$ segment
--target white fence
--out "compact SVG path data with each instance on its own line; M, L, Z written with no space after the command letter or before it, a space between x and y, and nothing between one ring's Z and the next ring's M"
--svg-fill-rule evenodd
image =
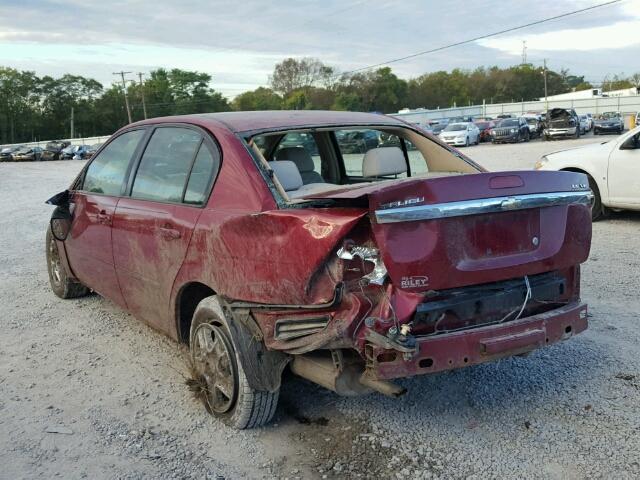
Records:
M597 97L582 99L565 100L517 102L513 103L475 105L471 106L429 110L425 109L419 109L392 115L409 122L422 124L429 120L461 116L492 117L503 114L521 115L528 112L544 112L547 104L549 109L556 107L563 108L574 108L578 114L590 113L595 115L612 111L621 112L624 116L626 122L640 110L640 95L620 97Z

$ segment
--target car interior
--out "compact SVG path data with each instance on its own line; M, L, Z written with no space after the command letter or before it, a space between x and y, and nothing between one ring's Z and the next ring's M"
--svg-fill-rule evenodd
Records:
M272 171L275 177L274 184L286 201L298 201L301 197L349 188L353 188L374 182L391 181L417 177L430 177L468 173L477 173L484 170L461 155L434 141L408 128L396 127L377 128L373 127L350 127L334 129L324 128L266 133L246 139L254 158L268 171Z

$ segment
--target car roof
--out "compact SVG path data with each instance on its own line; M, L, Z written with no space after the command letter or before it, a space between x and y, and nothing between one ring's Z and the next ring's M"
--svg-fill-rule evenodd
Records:
M355 112L333 111L308 111L283 110L279 111L251 111L208 113L156 118L140 122L135 125L140 125L156 123L171 123L184 122L205 126L213 124L221 125L235 133L248 132L264 130L280 130L292 128L307 128L325 126L343 126L374 125L407 126L406 122L383 114Z

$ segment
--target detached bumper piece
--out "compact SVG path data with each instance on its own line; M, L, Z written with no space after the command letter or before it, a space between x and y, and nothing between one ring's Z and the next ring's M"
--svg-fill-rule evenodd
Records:
M415 353L411 355L403 354L378 346L370 346L369 357L369 366L378 379L390 379L443 371L491 361L504 357L521 354L567 339L587 329L587 305L577 301L546 312L506 323L496 324L445 334L421 336L416 337Z

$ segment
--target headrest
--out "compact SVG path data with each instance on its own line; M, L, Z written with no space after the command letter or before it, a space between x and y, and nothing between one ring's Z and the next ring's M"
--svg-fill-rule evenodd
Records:
M276 161L268 162L278 180L286 192L299 189L303 184L303 182L299 171L295 164L291 161Z
M391 147L381 147L368 150L363 158L362 171L363 177L377 177L405 173L407 169L406 161L403 153L401 149L392 145Z
M278 161L288 160L294 162L300 172L307 172L315 170L314 163L310 154L304 147L295 146L293 147L285 147L275 152L275 160Z

